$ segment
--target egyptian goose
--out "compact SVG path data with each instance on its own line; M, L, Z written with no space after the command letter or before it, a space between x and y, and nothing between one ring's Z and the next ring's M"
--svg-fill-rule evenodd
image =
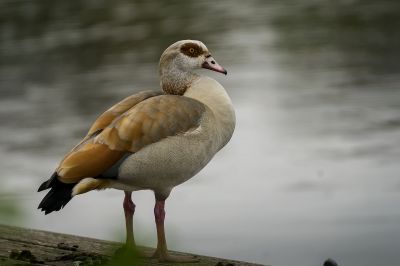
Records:
M225 146L232 136L235 125L235 113L230 99L224 88L212 78L195 73L197 69L204 68L225 74L226 70L216 62L205 45L201 41L183 40L170 45L161 56L159 66L161 91L143 91L126 98L106 111L96 120L83 140L70 151L62 160L52 176L39 187L38 191L50 190L37 207L47 214L61 209L75 196L89 191L110 188L123 190L125 194L123 205L125 215L127 236L126 245L135 249L132 223L135 206L131 198L132 191L153 189L156 201L154 211L158 242L156 251L153 256L161 261L178 262L187 262L196 261L194 257L174 256L168 253L164 229L165 201L174 187L188 180L201 170L221 148Z

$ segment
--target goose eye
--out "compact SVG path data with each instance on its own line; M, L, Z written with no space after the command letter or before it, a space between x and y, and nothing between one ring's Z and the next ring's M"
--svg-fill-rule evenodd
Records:
M189 52L193 54L195 52L194 48L189 48Z

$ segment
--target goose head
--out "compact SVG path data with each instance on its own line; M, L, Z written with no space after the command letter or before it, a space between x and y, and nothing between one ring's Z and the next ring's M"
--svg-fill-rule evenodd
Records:
M221 73L226 75L227 71L220 65L217 62L213 57L206 46L201 41L193 40L181 40L171 45L165 50L161 56L159 65L160 69L161 87L166 93L173 94L178 94L182 95L190 85L198 76L195 71L202 68Z

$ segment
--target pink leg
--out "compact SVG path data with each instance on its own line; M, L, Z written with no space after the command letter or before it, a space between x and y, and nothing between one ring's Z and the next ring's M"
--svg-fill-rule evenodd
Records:
M135 256L148 258L152 256L150 253L140 250L136 247L136 244L134 239L133 228L133 217L135 210L135 204L133 203L131 198L132 192L125 191L125 195L123 203L124 212L125 216L126 224L126 246L128 253L132 252L131 254Z
M164 228L165 214L165 201L156 201L156 203L154 209L155 220L157 231L157 239L158 241L157 246L157 250L161 252L166 252L167 250L167 246Z
M164 227L165 215L165 200L156 200L154 211L156 225L157 231L157 241L158 239L156 253L152 256L158 258L159 261L164 262L198 262L198 259L192 256L178 256L172 255L168 253Z
M124 212L125 216L126 224L126 245L131 247L135 247L135 242L133 232L133 217L135 210L135 205L132 200L131 198L132 192L125 191L125 195L123 203Z

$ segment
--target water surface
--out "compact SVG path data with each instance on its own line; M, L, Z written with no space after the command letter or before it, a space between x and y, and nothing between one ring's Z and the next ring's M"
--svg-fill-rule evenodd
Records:
M400 48L400 4L395 1L290 1L89 1L82 3L66 1L8 1L0 2L0 137L1 201L16 203L25 215L13 222L3 214L0 221L29 227L115 240L124 240L122 202L123 194L118 191L93 192L73 199L62 212L45 216L35 209L43 195L35 192L40 182L49 177L61 158L85 133L93 120L104 110L117 101L142 89L158 88L158 59L163 50L174 41L189 38L202 40L211 50L216 59L229 70L228 76L205 72L222 83L232 97L237 112L237 128L229 145L197 176L174 190L167 202L167 235L171 249L275 265L321 265L326 258L332 257L341 265L394 265L399 261L400 233L399 227L400 217L400 145ZM137 242L154 246L156 240L152 211L154 200L151 192L136 192L133 197L138 209L135 215L135 230Z

